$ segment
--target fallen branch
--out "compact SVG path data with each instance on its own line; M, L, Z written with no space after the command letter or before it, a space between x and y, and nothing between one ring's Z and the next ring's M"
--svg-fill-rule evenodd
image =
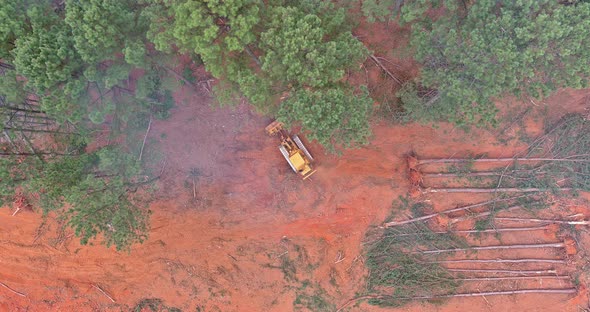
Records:
M23 130L20 130L21 135L23 139L23 140L34 155L39 159L41 163L45 163L45 159L41 156L35 148L29 139L25 134ZM4 130L9 129L5 127Z
M6 130L3 130L3 133L6 138L12 146L15 151L18 150L18 147L12 139Z
M374 55L370 55L371 60L375 63L392 79L401 86L402 84L402 82L389 71Z
M148 134L149 134L151 127L152 121L152 117L150 116L149 122L146 131L140 151L139 158L138 156L138 161L141 161L144 149Z
M561 242L559 243L553 243L531 244L504 245L486 246L478 246L466 248L446 249L435 250L415 251L411 253L415 254L417 253L430 254L435 254L447 252L465 251L472 250L486 250L509 249L516 249L539 248L560 248L565 246L565 244Z
M336 310L336 312L340 312L354 302L366 299L375 299L386 298L385 296L371 295L366 295L368 296L363 296L355 298L349 300Z
M335 262L334 263L336 264L341 262L345 260L345 257L342 251L339 251Z
M180 74L176 72L176 71L169 67L164 65L157 65L160 67L164 69L175 76L177 78L180 80L181 80L186 84L195 87L195 85L191 82L185 78Z
M469 278L461 278L455 280L466 281L493 281L510 280L514 280L537 279L570 279L570 277L565 275L546 275L541 276L517 276L495 277L491 277Z
M91 285L98 290L109 299L114 303L117 302L114 299L98 286L94 284Z
M530 222L534 222L549 223L558 224L579 225L586 225L590 224L590 222L585 220L577 221L560 220L544 219L523 218L505 217L496 217L495 220L506 221Z
M197 84L202 85L203 85L203 87L210 95L211 91L211 82L215 80L213 79L208 79L201 81L197 81Z
M351 263L351 264L346 270L346 272L348 272L352 269L356 262L360 260L360 262L364 264L364 259L362 255L363 254L360 254L356 256Z
M196 198L196 182L194 177L192 178L193 192L193 198Z
M0 281L0 286L3 286L4 287L13 293L17 295L22 297L26 297L26 295L11 288L5 284L1 282Z
M388 227L406 224L429 219L440 215L452 213L460 211L468 210L469 209L483 206L494 203L503 202L520 198L528 196L529 195L523 195L504 199L496 199L488 201L470 205L460 207L448 210L438 212L428 215L407 220L403 221L396 221L385 223L383 226Z
M551 189L539 188L430 188L425 191L431 193L485 193L508 192L517 192L521 193L536 192L543 192L548 191ZM572 190L572 188L556 188L562 191L567 191Z
M563 259L547 259L529 258L526 259L470 259L448 260L443 260L427 262L428 263L487 263L527 263L531 262L540 263L555 263L562 264L567 262Z
M485 269L447 269L448 271L453 272L477 273L495 273L516 274L557 274L557 270L507 270Z
M285 251L277 256L276 258L279 258L283 256L284 255L288 254L288 251L289 250Z
M15 216L21 209L20 207L17 207L15 211L13 212L11 216Z
M255 54L247 44L244 45L244 49L247 53L253 60L258 66L259 67L261 67L261 62L259 58Z

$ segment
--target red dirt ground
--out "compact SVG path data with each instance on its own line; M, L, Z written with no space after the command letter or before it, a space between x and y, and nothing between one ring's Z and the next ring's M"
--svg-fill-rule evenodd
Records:
M310 180L302 181L292 173L276 149L276 138L267 137L263 130L268 121L253 114L244 106L233 110L212 110L206 97L191 95L187 89L178 94L178 104L169 120L153 122L150 138L159 138L158 148L168 162L158 193L161 200L153 204L152 230L148 242L133 247L131 254L119 253L101 246L81 247L69 232L60 233L57 222L51 218L44 228L39 228L43 219L37 214L23 210L13 217L9 209L0 209L0 282L27 296L21 297L0 286L0 311L116 311L128 309L144 298L160 298L168 305L191 311L201 307L208 311L292 311L298 290L306 279L326 290L326 299L338 306L343 304L362 288L365 271L360 256L360 244L368 227L380 224L391 211L392 200L407 193L409 185L406 173L406 153L412 151L432 157L463 156L471 152L486 153L491 156L510 156L524 147L513 141L505 145L497 143L492 132L480 130L466 134L444 124L438 130L419 125L395 126L376 124L370 146L345 152L342 157L325 155L318 145L311 143L309 147L319 161L318 171ZM521 295L506 297L455 299L439 306L417 304L404 307L399 311L513 311L576 311L587 299L572 300L565 295ZM582 109L578 102L590 92L565 90L547 101L561 104L560 113ZM428 197L438 208L455 204L477 202L478 196L433 194ZM198 182L197 199L193 197L188 175L191 168L197 168L203 173ZM294 278L286 278L279 267L289 258L295 265ZM381 309L363 303L349 311L377 311ZM107 292L117 303L112 302L95 287Z

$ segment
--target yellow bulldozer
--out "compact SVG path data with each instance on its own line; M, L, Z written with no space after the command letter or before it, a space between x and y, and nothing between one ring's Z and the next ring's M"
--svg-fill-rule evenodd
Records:
M284 128L282 122L275 121L268 125L265 130L269 136L277 135L280 139L281 143L279 146L279 150L289 164L293 171L300 175L305 180L317 171L311 166L314 160L313 158L298 136L296 135L291 136Z

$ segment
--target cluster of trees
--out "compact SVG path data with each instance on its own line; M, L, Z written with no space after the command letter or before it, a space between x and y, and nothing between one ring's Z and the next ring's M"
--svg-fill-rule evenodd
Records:
M300 125L308 136L330 149L355 146L367 142L370 135L369 119L374 105L366 86L349 84L345 79L347 71L355 67L369 55L367 48L353 36L347 8L330 1L310 0L237 0L215 1L185 0L0 0L0 115L4 134L11 143L1 147L0 198L8 201L15 192L34 190L40 195L29 198L46 211L59 210L85 243L101 234L106 243L124 249L146 238L149 212L135 195L139 187L154 179L147 176L132 148L109 145L87 148L95 129L108 125L115 134L153 118L165 118L173 102L170 89L168 60L179 53L193 55L217 80L214 92L219 104L233 104L243 96L260 112L274 116L289 126ZM590 38L590 2L579 0L529 0L509 1L487 0L363 0L362 11L371 21L395 20L412 26L411 42L417 61L423 65L420 76L406 83L398 93L405 111L415 119L429 121L443 120L461 124L494 124L496 111L493 100L505 94L520 96L543 97L561 87L585 87L590 73L590 51L584 45ZM52 136L56 145L36 147L29 139L39 133Z
M367 50L351 33L351 21L347 19L346 9L328 1L306 0L300 1L278 0L272 1L250 0L217 1L165 0L117 1L112 0L64 1L57 4L39 0L3 0L1 13L5 18L0 22L1 58L15 67L16 76L26 77L26 88L38 95L44 111L60 121L77 122L88 120L100 125L108 115L119 119L119 114L114 114L122 100L114 97L131 93L125 85L131 71L140 68L147 72L137 85L152 87L149 92L135 92L130 100L150 106L158 105L168 93L158 90L162 67L161 60L177 53L189 53L202 60L207 70L219 80L215 91L221 103L236 103L236 97L245 96L259 111L273 115L288 124L299 122L319 141L329 147L366 143L369 130L368 118L373 104L364 88L350 85L343 81L346 71L366 58ZM328 99L327 107L306 101L317 97ZM100 94L99 101L88 94ZM330 114L333 107L340 113ZM293 107L305 108L294 111Z
M496 114L497 110L492 101L504 95L513 95L517 97L543 98L559 88L587 88L590 74L590 53L586 44L590 39L590 1L584 0L529 0L509 1L487 0L470 1L464 0L364 0L364 13L373 19L399 18L401 22L410 22L412 29L411 45L415 51L415 59L422 64L421 75L405 85L399 93L404 108L413 118L428 121L448 121L461 125L493 125L497 123Z
M168 52L178 49L182 52L199 55L208 71L221 81L216 88L218 100L231 103L236 97L245 96L259 111L273 115L288 125L298 122L318 141L329 148L342 145L348 146L366 142L369 134L368 118L373 104L364 89L346 84L343 80L346 70L364 59L367 54L366 48L354 37L344 8L338 8L330 1L303 0L297 1L279 0L273 1L251 0L235 0L231 1L157 1L151 9L161 14L154 14L148 35L158 50Z
M86 1L0 0L0 58L1 62L0 89L3 132L10 142L3 145L0 198L5 201L13 199L16 193L26 193L28 199L45 212L57 211L85 244L98 236L109 246L124 250L134 243L143 241L148 233L148 213L137 189L156 178L146 173L133 148L124 143L86 147L93 140L95 130L110 126L111 134L120 136L127 128L143 123L150 118L165 118L172 103L171 90L167 89L168 60L179 53L187 53L202 61L208 71L219 80L215 92L220 103L232 104L239 97L245 97L260 111L275 116L289 125L300 124L311 133L311 137L330 148L366 143L369 135L369 118L373 104L365 88L349 85L343 81L346 70L366 57L367 49L352 35L345 9L324 1L281 1L243 0L221 1L165 0L90 0ZM39 134L53 143L35 146Z
M110 135L120 137L129 128L144 124L148 118L164 118L173 102L170 90L164 88L165 70L161 62L164 58L149 49L146 35L150 19L142 14L143 5L133 1L86 1L0 0L0 119L6 143L0 146L0 203L10 203L18 193L44 212L56 211L76 233L84 245L99 236L103 243L121 250L145 239L149 229L145 193L137 190L155 179L142 166L135 149L126 142L87 147L95 138L95 133L110 125ZM143 73L135 82L134 91L130 87L129 79L132 71Z

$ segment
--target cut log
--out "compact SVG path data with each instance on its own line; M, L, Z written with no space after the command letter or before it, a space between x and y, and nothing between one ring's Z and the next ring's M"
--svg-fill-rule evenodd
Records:
M434 193L491 193L514 192L522 193L539 192L543 192L550 191L549 189L539 188L428 188L425 192ZM567 191L571 190L571 188L558 188L558 190Z
M394 298L392 299L409 300L416 300L431 299L444 298L467 297L489 296L498 295L503 295L526 294L542 293L545 294L573 294L578 292L575 288L568 288L566 289L524 289L518 290L500 291L496 291L473 293L467 293L447 295L431 296L425 296L406 298Z
M577 221L562 220L544 219L525 218L505 217L496 217L495 220L504 221L530 222L543 223L563 224L574 225L586 225L590 224L590 221L583 220Z
M425 220L430 219L443 214L447 214L466 210L483 206L490 204L508 201L528 196L529 195L523 195L504 199L496 199L488 201L470 205L459 207L452 209L438 212L424 216L411 219L403 221L394 221L383 224L386 227L401 225Z
M485 172L481 171L483 172L476 172L454 173L422 173L423 178L424 177L431 178L445 178L464 177L487 176L498 176L502 174L499 172Z
M496 212L498 213L500 212L504 212L516 210L522 208L522 206L518 205L499 210L495 211L489 211L473 214L463 216L452 219L449 223L452 224L463 221L468 220L475 219L483 217L488 216Z
M111 302L116 303L116 301L108 294L102 289L99 286L92 284L92 286L102 293L102 294L108 298Z
M531 244L504 245L486 246L478 246L466 248L445 249L435 250L415 251L411 253L415 254L417 253L430 254L435 254L449 252L465 251L474 250L488 250L511 249L518 249L541 248L561 248L566 245L562 242L557 243L553 243Z
M551 263L562 264L567 262L563 259L549 259L529 258L526 259L470 259L448 260L432 261L426 263L442 263L440 264L449 263Z
M419 165L427 164L440 163L469 163L504 162L516 161L523 162L551 161L564 162L590 162L590 159L586 158L577 158L571 157L569 158L492 158L470 159L455 159L451 158L447 159L419 159L418 162ZM589 156L587 155L577 155L580 156Z
M540 279L538 280L545 279L555 279L566 280L571 279L570 276L562 275L544 275L540 276L517 276L495 277L490 277L468 278L460 278L455 280L466 281L492 281L513 280Z
M451 233L453 234L462 233L466 234L477 233L490 233L507 232L528 231L547 230L549 225L542 225L544 226L529 227L525 227L503 228L492 229L478 230L457 230L449 232L450 231L438 231L432 233L439 234L447 234ZM426 234L426 232L416 232L414 233L408 233L393 235L387 235L390 236L396 237L399 236L410 236L417 235Z
M452 272L475 273L494 273L515 274L557 274L557 270L514 270L480 269L445 269L448 271Z

